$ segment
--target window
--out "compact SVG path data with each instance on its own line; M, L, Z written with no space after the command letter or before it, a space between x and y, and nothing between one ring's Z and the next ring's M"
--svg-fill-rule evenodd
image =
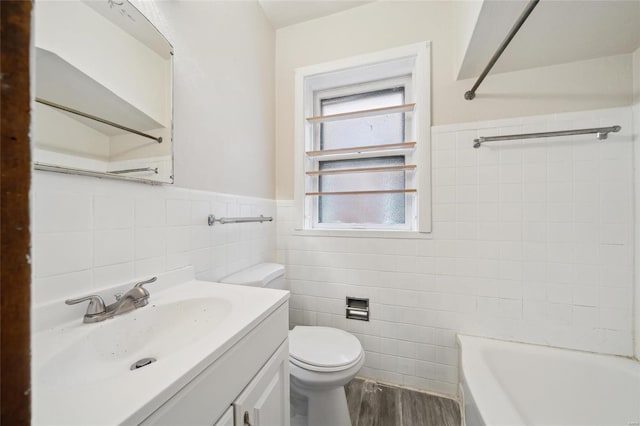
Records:
M296 148L299 174L296 178L296 199L301 215L301 228L311 230L430 231L428 154L429 150L429 121L427 43L332 63L297 70Z

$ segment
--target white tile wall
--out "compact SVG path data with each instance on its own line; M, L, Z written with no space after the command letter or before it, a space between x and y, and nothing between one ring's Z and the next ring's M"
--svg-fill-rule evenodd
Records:
M220 216L241 214L275 216L275 201L205 192L166 186L155 186L35 171L34 176L33 264L34 270L33 301L38 305L90 293L95 290L148 275L193 265L198 279L215 280L255 263L275 260L275 223L236 224L207 226L207 215L211 213Z
M633 148L631 138L631 108L621 108L445 126L433 128L433 233L429 239L382 239L325 237L293 235L295 213L292 201L278 202L278 259L287 266L287 278L292 290L291 315L292 324L326 325L347 329L361 339L367 356L362 375L448 394L456 394L457 370L456 332L592 351L625 355L632 355L633 227ZM600 143L593 135L488 144L477 150L472 148L472 140L478 136L590 127L619 124L623 130ZM371 322L345 320L343 310L346 295L371 298Z

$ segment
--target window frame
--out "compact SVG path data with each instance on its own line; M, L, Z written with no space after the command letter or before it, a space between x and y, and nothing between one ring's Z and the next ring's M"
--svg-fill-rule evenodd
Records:
M294 175L296 216L296 233L300 235L316 235L409 238L421 237L431 232L430 105L430 42L422 42L401 47L322 64L295 69L295 127L294 131L295 149ZM308 179L305 166L307 161L314 161L317 165L320 160L307 158L306 152L312 150L318 140L319 125L308 124L305 118L314 116L319 109L319 94L326 98L366 91L353 91L360 87L394 87L388 83L394 80L405 80L405 103L417 103L414 112L405 116L411 116L412 125L405 121L405 132L408 126L415 132L413 139L406 133L404 142L416 140L415 151L404 154L406 164L417 164L417 170L404 175L412 175L416 195L405 194L405 214L415 213L415 226L407 230L408 221L400 227L367 225L357 226L350 224L317 224L318 196L309 197L305 195ZM390 152L380 155L355 156L351 158L365 158L399 154ZM335 159L344 159L346 155Z
M413 88L411 76L407 75L401 76L315 91L313 94L314 116L322 115L321 108L321 100L388 89L396 87L403 87L404 95L404 104L413 103ZM321 196L316 196L307 201L311 216L310 220L311 226L307 229L362 230L375 230L412 231L417 222L415 200L415 196L408 194L404 194L405 223L393 225L385 224L331 223L319 223L319 212ZM397 153L391 151L366 154L362 155L354 154L341 156L339 160L376 158L402 155L405 160L405 164L415 164L415 152ZM389 143L397 143L413 140L415 133L413 117L408 117L405 113L404 120L404 141L389 141ZM313 126L311 146L313 150L321 150L321 124ZM416 186L415 172L405 172L405 188L411 188ZM339 159L326 160L312 158L304 161L313 164L308 170L319 170L320 163L324 161L334 161ZM305 176L307 182L311 181L312 191L319 191L320 176L310 179Z

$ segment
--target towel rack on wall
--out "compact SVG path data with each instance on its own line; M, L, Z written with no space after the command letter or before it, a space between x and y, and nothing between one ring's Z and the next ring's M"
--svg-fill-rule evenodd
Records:
M244 217L216 218L215 215L208 215L208 225L213 226L217 222L222 224L239 223L246 223L257 222L261 223L266 221L269 222L273 221L273 217L266 217L262 215L258 217Z
M148 134L119 124L84 112L68 107L40 98L35 98L36 102L58 109L77 115L96 121L100 122L104 124L124 130L128 132L136 134L140 136L154 140L158 143L162 143L163 138L154 136Z
M484 143L496 141L516 140L523 139L541 138L559 136L566 136L590 134L596 134L597 140L604 140L608 138L608 134L612 132L616 133L621 130L621 126L615 124L614 126L606 127L593 128L546 132L523 134L518 134L498 136L480 137L474 140L473 148L479 148Z
M144 167L146 168L140 168L128 169L118 170L108 171L108 173L117 174L123 174L141 172L152 172L156 174L158 174L158 168Z
M530 0L526 7L494 54L487 65L484 69L471 89L464 94L464 98L467 100L473 100L475 97L475 93L478 88L500 57L533 10L536 7L540 0Z

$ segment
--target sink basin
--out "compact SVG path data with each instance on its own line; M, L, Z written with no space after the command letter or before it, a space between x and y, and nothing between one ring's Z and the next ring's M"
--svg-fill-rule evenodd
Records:
M205 297L180 300L164 304L155 304L151 302L146 306L129 313L96 324L83 324L81 335L42 365L38 373L41 383L45 385L82 385L118 378L126 374L139 374L139 370L130 370L130 366L139 359L147 357L157 358L157 362L144 367L144 369L158 368L159 364L165 362L175 353L186 349L213 331L231 311L231 305L228 300L214 297Z

